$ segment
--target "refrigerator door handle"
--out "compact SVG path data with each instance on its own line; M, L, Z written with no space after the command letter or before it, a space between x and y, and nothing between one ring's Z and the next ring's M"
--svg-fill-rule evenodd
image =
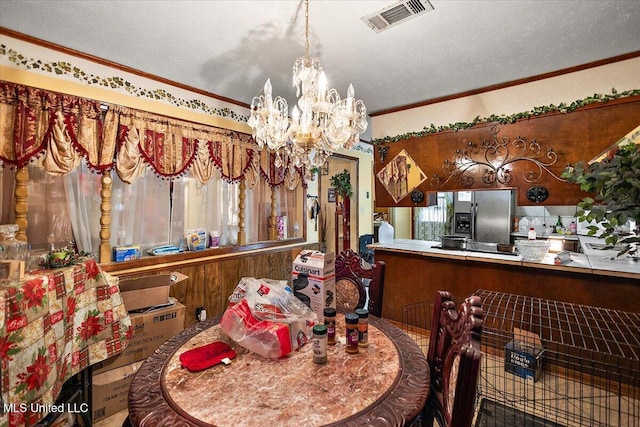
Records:
M471 203L470 212L471 221L470 228L470 236L471 240L475 241L477 237L476 231L476 223L478 208L478 204L476 203Z

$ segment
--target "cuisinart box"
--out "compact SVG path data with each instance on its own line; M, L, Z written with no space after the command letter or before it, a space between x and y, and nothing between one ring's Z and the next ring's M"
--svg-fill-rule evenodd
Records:
M319 319L324 319L324 308L331 307L336 308L335 285L335 257L334 253L324 253L319 251L309 250L302 250L294 260L292 273L293 277L293 285L294 295L309 307L317 314Z
M542 371L542 360L543 348L540 338L534 333L516 328L514 328L514 339L507 344L505 348L505 371L535 382L539 378Z

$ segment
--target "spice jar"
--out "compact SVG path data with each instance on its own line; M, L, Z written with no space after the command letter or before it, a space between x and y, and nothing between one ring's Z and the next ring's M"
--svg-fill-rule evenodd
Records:
M359 316L355 313L349 313L345 315L346 331L346 352L350 354L355 354L359 352L358 348L359 330L358 332Z
M325 308L323 312L324 316L324 324L327 328L327 345L336 345L336 323L335 319L336 315L336 308Z
M327 325L315 325L313 328L313 362L319 364L323 364L327 362Z
M359 347L368 347L369 343L368 342L368 310L364 309L357 309L356 312L359 318L358 327L358 343Z

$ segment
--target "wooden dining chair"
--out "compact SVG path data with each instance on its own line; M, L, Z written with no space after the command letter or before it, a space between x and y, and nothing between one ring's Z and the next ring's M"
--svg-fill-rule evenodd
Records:
M382 302L384 283L385 263L382 261L375 262L368 268L364 266L363 260L357 253L350 249L339 253L335 260L336 276L336 301L337 309L342 312L346 312L365 307L367 299L367 289L368 291L368 303L367 308L370 314L379 317L382 315Z
M432 426L435 418L441 427L470 427L473 419L475 397L478 381L481 357L480 342L483 321L482 317L481 298L477 296L466 298L457 311L450 293L445 291L437 291L434 302L434 309L427 358L430 370L430 394L422 414L422 426Z

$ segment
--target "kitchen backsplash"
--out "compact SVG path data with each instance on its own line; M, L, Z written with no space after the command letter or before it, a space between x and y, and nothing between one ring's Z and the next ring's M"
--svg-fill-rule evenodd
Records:
M535 219L538 224L546 224L548 227L556 225L558 216L560 216L564 228L568 229L572 221L577 222L576 215L578 208L574 205L569 206L516 206L515 215L519 220L526 217L531 225Z

